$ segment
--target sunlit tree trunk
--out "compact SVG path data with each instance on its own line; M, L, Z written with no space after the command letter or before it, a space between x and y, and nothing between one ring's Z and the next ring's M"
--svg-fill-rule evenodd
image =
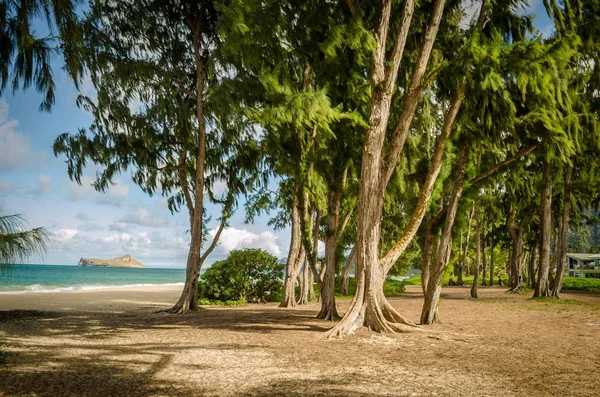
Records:
M283 296L279 307L292 307L296 305L295 284L303 262L302 258L304 250L301 243L300 218L300 212L297 194L293 194L291 209L291 239L288 257L286 263L286 276L284 281Z
M349 255L345 264L341 279L340 286L340 293L344 295L348 295L349 285L349 278L352 268L356 261L356 251L354 245Z

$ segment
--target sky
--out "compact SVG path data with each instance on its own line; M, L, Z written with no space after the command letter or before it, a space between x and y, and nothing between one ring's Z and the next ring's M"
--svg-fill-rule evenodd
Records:
M189 239L187 215L183 212L172 215L167 207L166 198L159 196L149 197L131 181L130 175L124 173L115 180L116 184L105 193L96 192L91 185L97 172L93 164L86 167L81 186L69 179L64 156L54 157L52 150L53 141L61 133L74 132L91 124L92 118L86 111L77 107L75 103L78 94L57 60L53 67L56 90L56 101L50 113L37 111L43 98L33 90L15 93L5 92L0 99L0 204L4 214L21 214L25 219L28 227L45 227L51 235L47 253L42 257L31 257L29 263L76 265L80 257L109 259L129 253L149 267L185 268ZM268 216L259 217L253 224L244 224L243 204L239 209L222 235L218 245L205 264L224 259L232 249L261 248L279 258L286 257L290 239L290 229L274 231L267 225ZM552 24L545 12L541 0L532 0L526 12L536 15L535 26L545 36L552 32ZM480 8L479 1L464 0L466 13L472 15ZM220 216L219 207L208 205L207 210L215 220ZM88 80L80 87L85 95L93 94L93 88ZM214 220L208 225L209 233L214 234L218 222Z

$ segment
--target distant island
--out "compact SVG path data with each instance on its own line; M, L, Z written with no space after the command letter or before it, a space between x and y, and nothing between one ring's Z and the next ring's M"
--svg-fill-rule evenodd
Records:
M146 268L146 266L139 262L131 255L127 254L117 258L111 259L103 259L81 258L78 263L78 266L85 266L108 267L138 268Z

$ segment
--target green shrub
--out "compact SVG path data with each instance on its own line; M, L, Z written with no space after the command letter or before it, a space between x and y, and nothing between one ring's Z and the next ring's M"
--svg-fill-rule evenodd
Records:
M236 301L230 300L225 301L215 300L210 300L205 298L201 298L198 302L199 305L223 306L242 306L246 304L246 301L242 299Z
M420 275L416 275L404 280L403 280L405 285L421 285L421 277Z
M562 290L574 290L583 291L600 292L600 279L589 278L569 277L564 277L563 282Z
M398 296L405 292L405 285L404 280L400 281L401 280L394 280L389 278L384 282L383 289L384 295L388 297Z
M283 265L277 263L277 258L260 249L233 250L226 260L216 262L202 274L199 280L199 304L211 304L211 302L223 302L226 306L226 302L235 302L236 306L241 301L246 302L269 301L276 301L281 299L282 289Z

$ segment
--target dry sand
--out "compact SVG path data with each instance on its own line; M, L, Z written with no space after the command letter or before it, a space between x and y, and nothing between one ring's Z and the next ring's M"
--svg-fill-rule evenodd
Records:
M273 304L255 304L237 308L211 308L181 316L156 312L174 303L181 287L145 288L39 294L0 294L0 340L3 345L5 365L0 366L0 395L89 396L208 395L213 396L486 396L600 396L600 294L564 294L562 302L542 302L529 300L527 295L513 295L496 288L480 288L480 300L468 299L468 288L444 288L440 310L444 324L428 327L445 333L426 334L379 335L363 330L340 340L325 340L322 333L332 325L314 318L319 304L284 310ZM418 319L422 298L419 287L411 287L403 297L391 299L392 304L409 318ZM349 300L339 303L341 312L347 308Z

